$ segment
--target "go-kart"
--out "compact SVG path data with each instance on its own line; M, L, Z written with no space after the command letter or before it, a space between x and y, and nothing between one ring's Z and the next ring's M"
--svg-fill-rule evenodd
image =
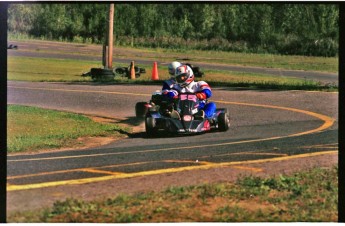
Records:
M217 109L211 117L207 118L200 117L198 107L200 101L194 93L180 93L177 98L173 101L166 99L161 95L160 105L158 105L151 103L145 117L145 128L148 136L155 136L161 131L176 134L190 134L207 132L213 129L217 129L220 131L228 131L230 124L230 119L227 110L223 108Z

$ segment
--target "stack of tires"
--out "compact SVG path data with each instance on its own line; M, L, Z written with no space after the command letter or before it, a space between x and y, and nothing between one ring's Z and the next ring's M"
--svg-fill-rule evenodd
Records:
M92 80L103 81L108 81L113 80L115 75L112 69L104 68L91 68L90 74L92 79Z
M115 68L114 72L116 76L117 75L124 77L131 78L131 72L130 67L117 67L119 68ZM146 73L145 69L143 68L141 68L136 66L134 67L135 73L135 77L138 78L140 77L141 73Z
M200 77L200 78L204 76L204 71L203 73L200 69L200 67L194 66L193 65L189 63L185 63L187 66L188 64L189 68L190 66L193 72L195 77Z

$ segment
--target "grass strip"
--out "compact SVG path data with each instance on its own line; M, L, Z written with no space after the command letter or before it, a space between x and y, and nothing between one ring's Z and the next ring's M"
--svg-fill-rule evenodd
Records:
M98 123L83 115L44 109L33 107L12 105L8 105L7 112L7 117L8 121L7 125L7 143L8 153L27 151L35 151L43 149L54 149L64 147L71 147L83 145L83 142L77 139L83 137L91 137L96 136L100 137L105 136L116 137L124 137L129 132L129 128L122 127L115 124L110 124Z
M76 199L70 199L55 202L52 207L33 212L29 211L13 213L8 217L8 222L63 222L70 223L74 222L103 223L128 223L133 222L138 223L151 222L336 222L338 217L338 165L330 168L316 168L291 175L279 175L275 177L263 178L252 176L240 177L236 183L227 183L205 184L183 187L169 187L165 191L140 193L129 195L124 194L103 200L87 201Z
M161 85L164 80L169 78L166 67L158 66L159 81L151 81L152 68L147 68L145 73L141 75L139 79L131 80L124 77L116 76L114 80L108 81L92 81L91 77L81 77L83 73L88 72L92 67L101 68L101 65L97 64L93 61L72 60L60 59L53 59L21 57L10 57L9 60L8 80L26 81L47 82L94 82L112 84L119 84L123 83L128 84ZM295 90L337 91L338 87L334 84L329 84L325 85L305 79L301 79L252 73L215 70L206 70L204 78L196 78L196 80L206 80L211 86L234 87L257 89ZM119 64L115 67L125 66L129 65Z

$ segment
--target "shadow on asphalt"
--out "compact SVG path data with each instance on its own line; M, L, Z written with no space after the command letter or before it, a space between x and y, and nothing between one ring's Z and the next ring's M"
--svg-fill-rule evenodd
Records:
M125 131L121 131L122 134L126 134L129 138L150 138L148 139L155 138L166 138L171 137L171 134L163 133L161 133L154 137L148 136L145 131L139 131L130 133L130 132ZM118 121L117 123L125 124L130 127L137 127L144 123L144 118L133 117L129 117L124 120Z
M128 124L126 125L133 126L138 126L144 122L144 118L133 117L129 117L123 120L120 120L119 123Z
M130 138L136 138L153 139L168 138L173 137L190 136L194 136L199 134L187 134L189 135L183 134L178 134L161 131L157 134L155 136L151 136L149 135L144 131L132 132L132 133L125 131L119 131L120 133L125 134ZM130 117L129 118L116 122L118 123L125 124L131 127L131 126L135 127L141 125L143 122L144 124L144 118Z

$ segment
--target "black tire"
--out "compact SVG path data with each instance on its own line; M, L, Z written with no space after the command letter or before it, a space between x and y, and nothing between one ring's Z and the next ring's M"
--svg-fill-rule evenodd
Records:
M152 117L146 117L145 120L145 128L147 136L152 137L156 136L157 134L156 122L154 118Z
M11 44L6 48L9 49L18 49L18 46L16 45Z
M137 104L136 102L135 109L136 117L140 118L144 118L148 111L147 102L138 102Z
M216 111L222 111L224 113L228 113L228 109L226 108L217 108Z
M114 74L112 69L92 68L91 67L90 75L91 73L91 78L94 80L100 80L104 81L113 80L114 78Z
M229 129L230 125L230 118L228 114L229 113L220 113L218 117L218 129L221 131L227 131Z
M189 63L184 63L191 68L192 68L192 69L194 73L194 66L193 65Z
M194 67L192 68L193 72L199 72L200 70L200 68L196 66L197 67Z
M140 76L140 68L136 66L134 67L135 77L135 78L139 78ZM131 67L129 66L126 71L126 77L130 79L131 79Z
M117 68L113 71L117 74L121 74L120 75L128 73L127 72L127 68L123 67L118 67L120 68Z
M91 68L91 74L96 75L113 75L113 70L111 69L103 68L105 69L101 68Z
M140 68L136 66L134 68L136 74L140 73Z
M204 77L204 72L199 71L198 76L196 76L201 78Z
M192 69L195 76L196 77L200 77L200 78L204 76L204 74L200 69L199 67L193 67Z
M135 77L138 78L140 77L140 68L136 66L134 67L135 71Z

